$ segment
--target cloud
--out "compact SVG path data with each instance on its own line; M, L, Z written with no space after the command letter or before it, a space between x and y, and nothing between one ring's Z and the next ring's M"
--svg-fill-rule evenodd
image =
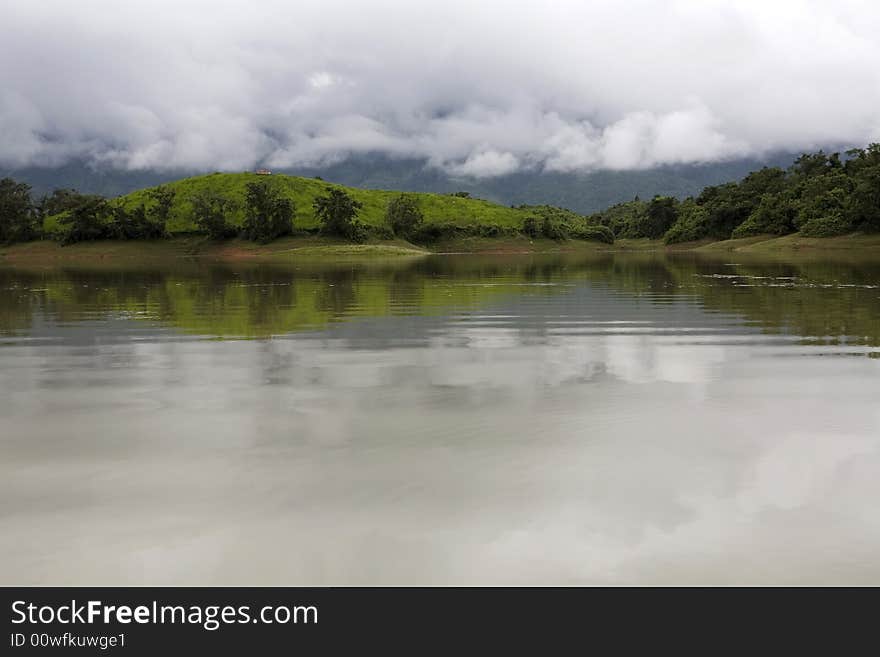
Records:
M203 0L68 3L60 0L10 0L0 30L0 163L7 165L55 165L76 157L125 169L241 169L264 163L281 168L336 162L354 153L381 152L396 157L417 157L458 176L496 176L519 170L569 171L644 168L669 163L710 162L782 149L797 150L828 144L863 144L880 137L880 6L855 0L827 3L810 0L767 2L710 0L610 2L484 2L322 1L207 2Z

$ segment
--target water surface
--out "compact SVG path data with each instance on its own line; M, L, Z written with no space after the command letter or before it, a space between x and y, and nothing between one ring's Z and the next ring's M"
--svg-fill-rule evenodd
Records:
M439 256L413 260L257 266L201 263L0 269L0 583L11 584L290 584L880 583L880 263L807 260L790 262L616 254L540 256Z

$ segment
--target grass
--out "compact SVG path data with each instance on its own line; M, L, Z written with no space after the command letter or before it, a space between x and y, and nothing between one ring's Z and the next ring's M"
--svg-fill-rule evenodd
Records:
M401 192L396 191L349 188L316 179L282 175L262 176L252 173L215 173L176 181L165 185L176 192L167 227L175 239L150 243L103 242L66 247L63 253L50 243L37 243L20 247L0 248L0 253L13 258L30 256L57 259L88 257L156 257L165 250L164 255L214 255L220 257L256 257L297 250L299 255L372 256L425 251L401 240L376 240L365 247L342 243L317 236L287 238L263 245L234 240L227 242L209 242L203 237L190 234L197 229L192 220L190 199L198 193L207 191L224 195L237 204L229 220L236 225L242 224L246 184L258 181L267 182L295 204L294 229L313 232L319 226L312 205L316 198L334 188L341 188L364 205L358 218L371 227L386 227L387 204ZM513 208L478 199L431 193L412 193L418 200L424 216L424 226L446 227L438 232L439 241L431 243L430 250L436 252L530 253L576 250L674 251L725 252L730 251L764 253L880 249L880 235L853 235L831 238L808 238L797 235L778 237L768 235L706 243L706 241L666 246L661 240L637 239L619 239L612 245L580 240L553 241L544 239L532 239L518 232L526 218L540 216L540 208ZM148 188L121 197L115 201L129 208L150 203ZM59 229L58 216L46 218L45 228L49 234ZM478 230L444 230L450 227L473 228Z
M403 241L388 241L363 244L355 244L318 236L282 238L265 245L238 239L214 241L199 235L189 235L163 240L149 240L127 241L108 240L78 243L62 247L55 241L45 240L0 247L0 262L14 263L25 262L50 264L54 262L74 262L93 263L105 260L148 261L199 257L222 260L261 259L283 260L309 256L340 257L383 257L420 256L429 253Z
M385 214L389 202L402 192L386 190L369 190L346 187L315 179L283 175L262 176L252 173L216 173L183 179L165 185L176 192L167 228L173 233L192 231L196 229L191 217L190 198L201 192L208 191L226 196L236 202L239 207L232 213L231 224L240 225L243 220L243 209L246 185L252 182L267 182L295 204L294 226L298 229L310 229L319 227L312 205L316 197L326 194L331 188L341 188L364 205L358 216L365 223L372 226L386 225ZM504 228L520 228L524 218L533 214L527 210L503 206L485 200L430 193L412 193L418 198L426 224L492 225ZM144 203L149 205L148 188L120 197L119 201L130 209ZM58 229L58 217L49 217L45 229L52 231Z
M821 253L839 251L855 251L869 253L875 250L880 252L880 235L855 233L847 235L824 238L814 238L804 237L798 234L788 235L782 237L767 235L721 241L702 246L695 250L702 252L715 252L734 251L740 253L769 254L776 253L808 253L812 252Z

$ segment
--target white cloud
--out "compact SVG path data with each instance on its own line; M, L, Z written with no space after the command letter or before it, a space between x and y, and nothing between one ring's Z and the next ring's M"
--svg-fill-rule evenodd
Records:
M265 0L261 3L146 0L119 3L10 0L0 27L0 162L7 164L57 164L74 155L129 168L237 169L265 162L277 167L335 162L351 153L379 151L395 156L419 157L460 175L493 176L524 168L564 171L603 168L643 168L665 163L701 162L832 143L861 144L880 136L880 6L855 0L827 3L810 0L777 2L729 1L540 2L370 2Z

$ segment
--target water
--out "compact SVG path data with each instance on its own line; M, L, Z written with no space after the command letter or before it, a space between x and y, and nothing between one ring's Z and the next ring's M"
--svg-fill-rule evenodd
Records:
M587 256L445 256L387 262L269 266L208 264L0 269L0 583L13 584L293 584L880 583L880 263L808 260L783 262L612 254Z

